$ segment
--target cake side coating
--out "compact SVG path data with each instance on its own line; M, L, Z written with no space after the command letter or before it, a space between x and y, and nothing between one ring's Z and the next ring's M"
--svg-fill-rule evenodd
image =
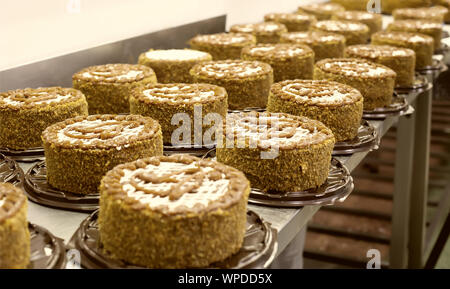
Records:
M143 159L117 166L106 174L100 186L101 196L100 203L99 226L101 241L106 251L114 258L127 261L129 263L152 268L192 268L205 267L212 263L223 260L240 250L246 229L246 213L247 201L250 189L248 181L242 173L237 170L214 161L205 160L185 155L174 155L169 157L163 156Z
M396 20L388 25L387 31L398 31L418 33L424 34L430 36L434 39L434 52L441 48L442 28L442 24L431 21L425 20Z
M0 269L23 269L28 266L30 259L30 236L28 228L27 213L27 199L22 190L8 183L0 183Z

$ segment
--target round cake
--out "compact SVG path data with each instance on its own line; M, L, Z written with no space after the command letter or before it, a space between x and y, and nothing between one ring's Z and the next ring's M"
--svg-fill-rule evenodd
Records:
M179 49L157 50L150 49L150 50L140 55L138 60L139 64L145 65L153 69L159 82L162 83L189 83L193 81L188 71L196 64L205 61L211 61L212 57L209 53L201 51L189 49Z
M407 8L395 9L392 13L395 20L401 20L408 19L421 20L434 21L432 22L442 23L444 20L444 18L448 11L446 8L441 6L442 8L440 9L424 7L420 8Z
M200 83L208 83L217 85L225 88L228 94L228 104L230 109L240 109L252 107L265 107L267 103L267 98L269 94L270 88L273 82L273 70L269 64L256 61L234 60L225 60L223 61L216 61L200 63L193 67L190 72L195 82Z
M319 31L309 31L307 32L295 32L285 33L281 35L280 42L283 43L288 43L303 44L307 45L314 51L315 55L315 62L327 58L339 58L344 56L344 52L346 40L345 37L339 34L332 33Z
M9 183L0 183L0 269L26 269L30 260L30 234L28 229L27 212L27 199L22 190Z
M288 31L291 32L304 31L308 31L311 24L315 23L316 19L314 16L306 14L290 13L269 13L264 16L264 20L268 22L277 22L285 25Z
M332 15L337 12L340 11L345 11L344 7L339 4L335 3L316 3L312 4L302 5L298 7L298 12L303 13L314 15L319 21L323 20L327 20L331 19Z
M322 21L319 21L311 26L312 30L328 32L335 33L343 35L346 39L346 45L365 44L368 42L369 36L369 28L367 25L360 22L339 20L326 20Z
M288 31L285 25L277 22L262 22L264 23L242 24L237 24L230 27L230 32L239 33L248 33L254 35L256 38L257 43L279 43L280 35Z
M256 38L252 35L245 33L216 33L218 34L199 35L191 39L189 42L191 48L194 49L210 53L214 60L239 59L240 57L242 48L248 45L256 44Z
M337 142L354 139L356 137L361 121L363 109L363 97L359 91L350 86L332 81L322 80L286 80L272 85L267 107L268 112L278 112L307 117L321 122L332 131L335 137Z
M132 114L137 114L154 118L160 123L162 130L164 143L175 145L182 144L197 143L195 144L208 143L215 140L215 135L211 136L209 130L216 125L222 125L214 122L208 123L210 118L220 116L223 120L226 116L228 106L227 101L227 93L224 88L214 85L202 83L194 84L174 83L176 84L149 84L134 91L130 99L130 110ZM184 123L184 118L182 125L187 126L190 134L186 135L181 135L177 134L178 128L181 127L181 123L173 122L180 113L188 114L189 119L189 123ZM197 121L202 123L201 131L197 131L194 125ZM195 107L200 110L200 116L195 113Z
M41 133L45 128L54 123L76 116L85 116L89 113L85 96L79 91L71 88L51 87L33 89L31 88L12 90L0 93L0 147L18 150L33 148L42 146Z
M245 60L254 60L264 62L270 64L273 70L274 80L276 82L289 79L312 79L313 75L314 61L314 52L308 46L299 44L258 44L256 45L248 46L243 49L241 58Z
M129 102L128 98L134 88L147 83L156 83L156 77L154 71L150 68L143 65L121 64L107 64L105 65L93 66L85 68L73 75L73 87L81 91L85 94L89 107L89 114L122 113L129 113Z
M326 181L329 171L332 150L334 146L335 139L331 130L326 127L321 122L304 117L296 116L283 113L268 113L250 112L246 113L233 113L228 115L223 131L223 141L218 143L216 152L217 160L225 164L236 168L244 172L253 187L266 191L283 192L300 191L320 186Z
M431 9L434 9L439 11L444 14L444 20L447 24L450 20L450 0L437 0L437 3L435 4L439 4L439 5L431 7Z
M382 12L385 13L392 13L394 9L405 8L428 7L431 5L432 0L406 0L408 1L402 0L382 0L382 6L381 4Z
M386 45L354 45L346 48L345 52L345 56L351 58L363 58L386 66L395 71L397 75L395 83L399 87L410 87L414 84L415 68L415 52L410 49Z
M100 239L104 249L114 258L133 264L150 268L193 268L206 267L215 262L222 261L237 252L241 248L246 230L246 220L247 202L250 189L249 183L242 172L217 162L186 155L173 155L148 158L120 165L109 171L102 180L100 187L101 196L100 201L99 224Z
M408 48L414 51L416 55L416 70L431 66L433 63L433 48L434 42L433 38L427 35L422 34L418 33L400 32L393 32L381 31L372 35L371 42L374 45L387 45Z
M325 59L316 63L314 73L314 79L319 80L324 79L338 82L349 85L360 91L364 98L364 110L372 110L379 107L383 107L391 104L396 76L396 74L393 70L386 66L363 59L349 58L339 58L337 59Z
M160 125L154 120L148 117L133 115L91 115L93 116L71 118L48 127L42 134L46 161L47 181L53 187L65 191L84 195L97 193L100 181L104 174L116 165L138 159L162 154L162 137Z
M382 30L382 16L379 14L362 11L342 11L334 14L332 18L334 20L338 20L353 21L360 22L367 25L369 28L369 36L374 33Z
M434 41L434 51L435 51L441 48L442 28L442 24L431 21L423 20L396 20L388 25L387 31L395 31L408 32L419 33L427 35L432 37Z
M330 2L334 3L339 4L345 8L347 10L356 10L365 11L367 10L367 6L369 2L369 0L330 0Z

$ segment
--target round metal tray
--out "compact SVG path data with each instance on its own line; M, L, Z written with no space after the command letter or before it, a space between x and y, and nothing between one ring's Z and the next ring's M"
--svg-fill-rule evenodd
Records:
M432 88L432 84L428 82L428 80L425 76L418 73L416 73L415 76L415 80L412 86L408 87L395 87L395 89L396 93L400 94L419 93L426 91Z
M374 120L382 120L390 116L394 116L403 115L403 113L407 112L409 108L409 104L404 96L401 96L394 92L391 105L380 108L376 108L373 110L363 110L363 119Z
M29 223L28 227L29 229L31 241L31 246L30 263L27 269L61 269L65 268L66 262L65 248L62 239L57 238L44 228L33 224Z
M242 109L238 109L232 110L234 109L228 109L228 113L233 113L250 112L265 112L266 110L266 108L256 107L249 107L247 108Z
M425 75L431 75L434 77L432 78L436 78L440 75L439 74L447 70L448 68L446 64L441 60L434 58L433 59L433 65L417 70L420 74Z
M378 148L378 134L375 128L366 120L362 120L361 124L358 130L357 136L353 139L348 141L336 142L332 154L335 155L348 155L352 154L356 152L368 151L373 150Z
M76 194L59 190L50 186L47 181L45 161L41 161L32 166L25 175L24 184L24 189L28 196L29 200L42 205L67 210L83 212L91 212L97 210L99 206L99 194L94 194L86 195Z
M0 153L5 155L11 158L11 159L23 162L32 162L37 161L44 160L44 149L41 147L37 148L32 148L25 150L16 150L5 148L0 148Z
M22 170L18 164L13 160L1 154L0 155L0 182L6 182L11 183L14 185L19 185L23 182L24 174Z
M249 202L253 204L270 206L275 207L302 207L308 205L331 205L337 202L341 202L345 200L347 196L351 193L354 187L352 178L347 168L335 158L332 158L331 164L328 178L324 184L317 188L296 192L266 192L256 189L252 189L250 193Z
M198 157L209 157L211 153L215 152L216 143L211 145L203 146L197 146L199 147L187 145L185 146L182 145L178 146L164 145L163 148L163 154L169 156L175 154L187 154L192 155Z
M255 212L247 211L247 229L241 249L235 254L223 261L212 264L209 268L248 269L267 268L273 260L277 250L276 234L276 230L271 228L270 224L264 221ZM102 249L99 239L98 222L97 224L98 210L83 221L69 242L69 246L80 251L81 259L81 264L84 268L93 269L118 268L143 268L143 267L132 265L122 261L110 258L107 252Z

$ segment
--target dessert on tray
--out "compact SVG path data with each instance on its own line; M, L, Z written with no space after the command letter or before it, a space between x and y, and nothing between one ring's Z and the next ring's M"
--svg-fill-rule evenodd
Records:
M290 43L303 44L307 45L314 51L315 55L315 62L327 58L339 58L344 56L344 52L346 40L344 36L339 34L332 33L319 31L310 31L306 32L291 32L282 34L280 40L281 43Z
M250 189L249 183L242 172L215 161L201 159L186 155L172 155L147 158L116 166L113 170L109 171L102 180L100 187L101 196L100 201L99 224L100 240L104 249L112 258L122 260L128 263L151 268L204 268L215 262L222 261L240 250L246 230L246 222L247 202Z
M337 59L325 59L316 63L314 74L314 79L320 80L323 79L331 80L352 86L361 92L364 98L364 110L372 110L379 107L383 107L391 104L396 76L396 74L393 70L386 66L363 59L351 58L339 58Z
M214 85L202 83L187 84L183 83L175 83L173 84L149 84L134 91L130 99L130 110L132 114L137 114L151 117L159 122L162 130L164 143L176 145L187 141L175 138L176 143L172 143L172 136L181 124L176 123L174 126L172 119L176 119L177 114L184 113L189 116L190 124L189 124L191 135L188 136L187 142L192 144L198 141L202 141L204 133L214 126L216 122L208 123L204 119L209 114L216 114L223 119L226 117L227 109L227 94L224 88ZM194 127L194 123L202 120L202 131L197 131ZM201 110L201 115L197 116L201 119L195 119L195 108L197 105ZM182 134L181 137L187 137Z
M337 20L357 21L366 24L369 28L369 36L374 33L382 30L382 17L380 14L372 13L364 11L342 11L334 14L332 19Z
M47 180L50 185L60 190L80 194L93 194L98 192L98 188L101 179L105 173L116 165L138 159L162 154L162 137L160 125L154 120L148 117L133 115L92 115L87 117L76 117L55 124L47 128L42 135L46 160Z
M268 22L277 22L285 25L289 32L308 31L310 26L317 21L315 17L311 15L306 14L290 13L269 13L264 16L264 20Z
M383 12L386 13L392 13L395 9L404 8L430 7L432 0L406 0L408 1L402 0L381 0L381 7Z
M88 67L76 73L72 77L73 83L73 87L81 91L85 94L89 107L89 114L120 113L129 113L129 102L128 98L132 90L141 85L148 83L156 83L156 77L154 71L150 68L143 65L121 64L108 64Z
M435 51L441 48L442 28L442 24L431 21L425 20L396 20L388 25L387 30L390 31L397 31L419 33L424 34L432 37L434 41L434 51Z
M339 4L345 8L347 10L358 10L367 11L367 5L369 0L330 0L330 2L334 3Z
M257 43L278 43L282 33L288 32L288 31L285 25L277 22L261 22L263 23L241 24L236 24L230 27L230 32L239 33L248 33L254 35L256 38Z
M356 58L362 58L385 65L395 71L397 75L396 80L396 86L403 87L410 87L414 84L415 70L415 52L410 49L386 45L354 45L346 48L345 53L345 57Z
M31 89L31 88L12 90L0 93L0 147L17 150L21 150L38 147L42 147L41 132L48 126L54 123L76 116L84 116L88 114L88 109L85 96L79 91L71 88L51 87Z
M361 121L363 109L363 98L360 92L354 88L344 84L326 80L286 80L272 85L267 108L268 112L281 112L299 116L303 116L320 121L333 132L337 142L350 140L356 137Z
M321 31L335 33L343 35L346 39L346 45L365 44L368 42L369 36L369 28L367 25L360 22L340 20L325 20L323 21L319 21L312 25L311 29L317 31Z
M274 76L274 81L276 82L289 79L312 79L313 75L314 61L314 52L308 46L300 44L259 44L245 47L242 51L242 55L241 58L245 60L254 60L264 62L270 64L273 70Z
M157 50L150 49L150 50L141 54L138 61L140 64L148 66L153 69L156 74L158 82L163 83L188 83L192 81L189 71L195 64L205 61L211 61L212 57L209 53L201 51L189 49L179 49Z
M223 140L218 143L216 152L217 160L225 164L236 168L244 172L250 181L251 186L265 191L284 192L300 191L318 187L326 181L329 172L332 150L336 141L330 129L320 122L303 117L282 113L268 113L248 112L246 113L233 113L228 115L223 130Z
M223 87L225 88L228 94L228 104L230 109L241 109L251 107L265 107L267 103L267 98L269 94L270 88L273 82L273 70L269 64L257 61L233 60L225 60L223 61L215 61L200 63L193 67L190 72L195 82L200 83L208 83Z
M415 19L431 21L442 23L446 14L448 13L448 9L441 6L440 9L435 7L409 8L402 8L394 10L392 14L395 20L411 19Z
M219 33L215 34L197 35L189 41L190 47L193 49L202 51L207 52L213 56L213 60L239 59L240 57L242 48L248 45L255 44L257 39L252 35L247 33Z
M416 69L422 69L429 66L433 65L433 51L434 41L432 37L420 33L400 32L395 31L389 32L385 31L381 31L372 35L371 43L375 45L387 45L408 48L415 51L416 57Z
M312 4L302 5L298 7L298 12L303 13L314 15L319 21L323 20L327 20L331 19L332 15L337 12L346 10L344 8L344 7L339 4L335 3L316 3Z
M27 212L27 199L22 190L9 183L0 183L0 269L23 269L28 266L30 259L30 234L28 229Z

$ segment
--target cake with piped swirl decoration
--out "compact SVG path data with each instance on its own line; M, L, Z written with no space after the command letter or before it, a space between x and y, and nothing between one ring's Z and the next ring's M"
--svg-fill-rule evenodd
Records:
M331 154L335 141L332 131L321 122L304 117L281 113L259 112L249 112L245 113L235 113L229 114L224 125L222 141L218 142L216 153L218 161L243 171L253 187L266 191L283 192L301 191L317 187L323 184L327 178L331 159Z
M332 20L337 20L356 21L365 24L369 27L369 36L377 32L382 30L382 23L383 25L382 16L379 14L373 13L365 11L341 11L336 13L332 16Z
M86 96L89 107L89 114L108 114L129 113L129 96L134 88L147 83L156 83L157 81L155 73L152 69L144 65L122 64L106 64L104 65L92 66L83 69L72 76L73 87L83 92Z
M257 61L235 60L225 60L223 61L217 61L205 62L198 64L192 68L190 72L193 77L195 83L208 83L223 87L225 88L228 94L228 104L231 109L241 109L249 107L265 107L267 103L267 99L270 88L273 82L273 70L269 64Z
M432 37L424 34L407 32L393 31L381 31L372 35L371 40L371 44L376 45L386 45L400 47L404 48L408 48L414 51L416 58L415 64L415 69L423 69L432 65L433 63L433 58L432 58L434 51L433 49L434 45L434 41Z
M414 51L410 49L386 45L355 45L353 46L348 46L345 51L345 56L352 58L361 58L384 65L395 71L397 75L395 83L397 87L413 87L415 76L415 70L416 56Z
M12 90L0 93L0 147L18 150L34 148L42 146L41 135L44 129L54 123L62 121L68 118L79 116L85 116L89 113L85 96L79 91L71 88L53 87L47 87L45 88L31 88Z
M242 51L242 55L241 57L243 60L258 61L264 62L270 64L273 70L274 76L274 82L290 79L312 79L313 75L314 59L314 51L307 46L300 44L285 44L259 44L245 47Z
M162 154L162 135L159 123L151 118L135 115L93 115L86 117L72 118L55 124L47 128L42 135L46 160L47 180L51 186L60 190L80 194L93 194L98 192L98 188L101 179L105 173L116 165L138 159Z
M306 32L291 32L282 34L280 39L280 43L286 43L303 44L308 46L314 51L315 55L315 62L327 58L339 58L344 56L344 52L346 40L344 36L339 34L320 31L308 31Z
M28 229L27 210L27 199L24 193L20 188L8 183L0 183L0 269L26 269L30 261L30 234Z
M434 53L441 48L441 43L443 26L442 23L437 23L432 21L426 20L414 20L408 19L406 20L396 20L388 25L387 31L396 31L417 33L424 34L432 37L434 41Z
M268 21L268 22L257 23L243 24L235 24L230 27L230 32L239 33L248 33L254 35L256 38L257 43L278 43L282 33L288 32L287 28L284 24L277 22L272 22Z
M252 35L247 33L218 33L212 34L198 35L190 39L189 43L191 48L197 50L203 51L211 54L214 61L215 60L238 59L240 58L242 48L248 45L255 44L257 39Z
M215 262L222 261L238 251L241 247L246 229L246 213L247 201L250 190L249 183L242 172L218 162L181 154L177 155L147 158L116 166L113 170L109 171L102 180L100 187L101 196L100 201L99 224L100 239L104 250L113 258L132 264L152 268L193 268L206 267Z
M315 64L314 79L319 80L330 80L346 84L360 91L364 98L364 110L372 110L379 107L384 107L391 104L395 84L396 74L393 70L386 66L363 59L355 58L339 58L335 59L325 59L320 61Z
M343 35L346 39L346 45L365 44L369 41L369 28L367 25L360 22L353 21L339 20L324 20L316 23L311 26L311 30L316 31L321 31L334 33Z
M267 108L268 112L281 112L299 116L303 116L320 121L326 126L331 129L335 137L338 142L352 139L356 137L361 121L363 109L363 98L360 92L354 88L347 85L332 81L324 80L287 80L272 85Z
M202 83L195 83L191 84L181 83L175 83L171 84L150 84L135 90L130 98L130 110L132 114L137 114L154 118L160 123L162 130L164 143L175 145L179 144L184 145L197 143L202 144L209 144L214 142L215 138L215 133L210 131L216 125L221 126L223 123L215 123L218 119L215 117L225 118L228 108L227 93L224 88L214 85ZM182 113L187 115L189 119L191 135L182 135L174 134L177 130L179 126L172 123L172 119L176 120L177 115ZM195 119L196 115L195 110L202 111L199 116L214 119L211 123L202 120L202 130L198 131L194 127L194 122L200 121Z

